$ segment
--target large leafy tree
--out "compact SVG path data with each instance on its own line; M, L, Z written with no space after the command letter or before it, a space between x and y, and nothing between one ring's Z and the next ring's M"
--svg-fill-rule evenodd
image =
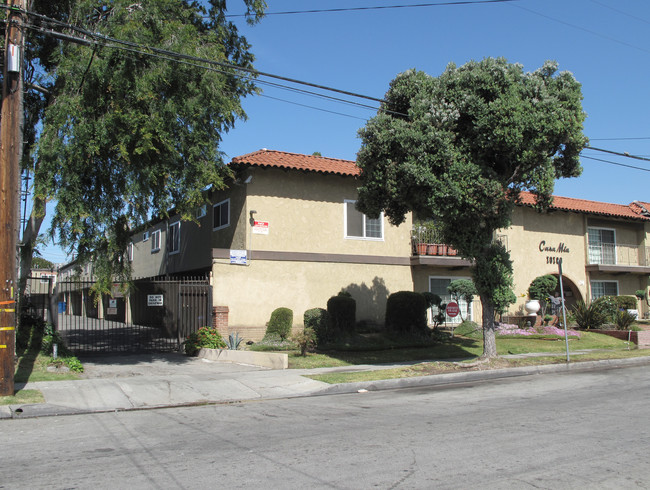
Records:
M33 173L34 210L26 231L21 256L21 274L26 275L48 201L56 202L50 234L77 256L80 263L93 259L98 278L107 283L112 277L129 278L129 264L123 259L131 229L154 215L166 215L171 208L187 216L203 201L205 189L222 187L228 175L219 147L222 136L244 115L241 98L256 91L253 80L237 68L252 69L251 47L226 16L226 0L209 0L201 4L188 0L34 0L28 8L27 20L34 29L27 30L26 58L27 74L25 141L31 148L23 162ZM242 0L250 23L258 22L267 6L263 0ZM207 65L196 59L218 61L221 66ZM176 53L186 56L179 60Z
M513 207L524 189L535 193L539 210L545 210L551 202L555 179L580 175L579 153L587 142L582 132L585 115L582 109L581 86L569 72L557 73L557 63L548 62L532 73L525 73L521 65L508 63L504 58L489 58L478 62L472 61L458 68L452 64L437 78L421 72L407 70L392 81L379 113L360 132L362 143L357 160L362 170L358 208L372 217L384 211L393 224L402 224L408 211L414 211L419 217L433 219L439 223L443 239L474 263L472 270L475 285L482 302L485 358L496 356L494 325L495 311L502 310L515 300L512 290L512 264L508 252L495 238L495 231L509 227Z

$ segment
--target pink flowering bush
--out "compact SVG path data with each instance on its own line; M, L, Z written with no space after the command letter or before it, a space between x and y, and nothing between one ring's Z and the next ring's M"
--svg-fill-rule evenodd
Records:
M564 338L564 329L553 326L544 326L521 328L519 326L512 324L502 324L497 327L496 332L497 336L550 336L548 335L558 336ZM575 337L579 338L581 334L577 331L570 328L567 332L569 337Z

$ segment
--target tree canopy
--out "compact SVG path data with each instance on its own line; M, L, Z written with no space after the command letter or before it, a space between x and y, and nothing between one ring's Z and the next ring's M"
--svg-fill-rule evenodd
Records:
M28 16L30 23L58 31L56 36L29 29L26 49L27 63L36 69L27 74L29 88L39 86L39 92L30 91L25 110L32 127L42 128L25 141L35 145L27 163L34 175L34 221L38 232L45 202L56 201L51 232L61 245L75 252L80 263L93 259L96 272L110 280L110 275L127 278L130 270L124 256L132 228L156 215L165 216L171 209L188 217L205 199L205 190L222 188L229 174L219 147L223 134L233 127L237 119L245 118L240 98L256 92L252 76L236 68L252 69L253 56L247 41L226 17L226 0L211 0L202 4L188 0L66 0L59 2L35 0L31 9L40 15ZM263 16L266 5L263 0L242 0L252 24ZM220 62L219 66L207 65L198 59Z
M414 211L419 218L435 220L446 243L457 249L462 256L474 261L473 279L483 305L485 356L497 355L494 340L494 307L503 311L515 298L512 292L512 265L507 251L495 238L495 231L509 227L513 206L519 201L522 190L535 193L538 210L546 210L551 202L555 179L578 176L581 171L578 155L586 143L582 130L585 117L581 103L581 86L569 72L558 73L557 63L548 61L538 70L528 73L518 64L509 63L503 58L488 58L481 61L472 61L460 67L450 64L438 78L420 71L410 70L398 75L392 82L378 114L359 132L362 142L357 161L362 170L357 208L374 218L383 211L393 224L401 224L409 211Z

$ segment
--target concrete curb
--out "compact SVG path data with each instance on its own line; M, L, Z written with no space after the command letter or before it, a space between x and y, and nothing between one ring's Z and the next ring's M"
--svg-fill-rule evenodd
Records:
M337 384L313 394L314 395L346 394L358 392L362 390L373 391L398 389L414 387L441 386L515 377L557 373L584 372L599 369L613 369L646 365L650 365L650 356L637 358L576 362L565 364L557 364L498 369L479 371L458 372L417 377L389 379L383 380Z
M62 406L49 403L25 405L12 405L0 406L0 419L22 419L39 417L150 410L154 409L241 403L265 400L297 398L315 396L358 393L362 390L369 391L376 391L423 387L459 385L469 383L536 375L560 373L572 373L650 365L650 357L577 362L558 364L461 372L416 377L338 384L319 389L288 394L286 389L288 385L277 385L275 390L267 390L265 395L260 394L256 397L236 399L230 398L177 402L126 407L82 409ZM310 374L309 370L304 370L298 378Z

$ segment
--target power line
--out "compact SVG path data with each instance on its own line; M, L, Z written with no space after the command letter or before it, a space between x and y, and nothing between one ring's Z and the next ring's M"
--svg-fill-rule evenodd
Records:
M382 103L383 99L305 81L239 66L233 64L184 54L114 38L94 32L29 11L22 11L27 14L45 21L54 23L62 27L71 29L90 38L86 39L60 33L56 31L33 26L27 26L45 34L86 45L99 44L105 47L124 49L124 47L110 45L105 42L115 43L132 49L131 50L140 54L149 55L148 51L140 51L145 49L157 54L190 61L198 62L247 73L256 77L261 76L281 80L287 82L319 89L366 100ZM6 6L0 6L0 8L9 8ZM100 43L99 39L105 43Z
M352 7L321 9L285 11L275 12L265 12L263 16L282 15L304 14L321 13L334 13L356 11L364 11L390 9L415 8L434 7L445 6L470 5L511 2L520 0L467 0L465 1L453 1L434 3L408 4L404 5L373 6L363 7ZM229 18L242 17L246 17L248 14L232 14L224 16Z
M650 169L646 168L629 165L611 161L592 157L581 155L581 158L583 158L610 164L627 168L650 172Z
M623 15L639 21L643 22L650 25L650 21L649 21L645 19L628 13L610 6L596 0L591 0L591 2L606 8Z
M633 48L646 53L650 53L650 50L643 48L604 34L561 20L525 7L518 5L514 5L514 7L518 8L553 21L573 28L579 30L586 32L593 35L625 46Z
M650 140L650 136L646 137L624 137L602 138L589 138L590 141L614 141L635 140Z
M650 158L642 157L643 156L632 155L626 152L620 152L609 150L594 147L590 146L586 146L585 149L589 149L615 155L638 160L646 161L650 162Z

